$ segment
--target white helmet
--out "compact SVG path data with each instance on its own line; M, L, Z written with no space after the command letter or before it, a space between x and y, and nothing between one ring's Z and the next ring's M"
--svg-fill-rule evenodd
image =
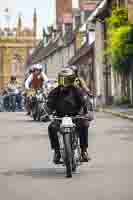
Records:
M37 64L35 65L34 65L33 69L36 70L42 70L43 69L42 66L43 65Z
M69 68L69 66L70 65L67 64L63 65L63 68Z

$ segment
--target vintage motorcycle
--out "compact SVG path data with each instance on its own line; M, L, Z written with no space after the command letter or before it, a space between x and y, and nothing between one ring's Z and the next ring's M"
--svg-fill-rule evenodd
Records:
M86 118L83 116L78 116L72 117L66 116L61 118L56 116L53 116L52 119L53 122L59 124L59 127L58 136L60 147L61 161L62 162L58 164L62 164L66 166L66 177L71 178L72 176L72 172L75 172L77 168L80 164L81 156L80 143L79 138L79 134L77 130L77 124L79 124L79 121L82 120L86 119L90 121L93 119Z
M46 102L46 96L43 90L41 89L37 90L31 90L31 94L30 92L31 98L31 102L32 112L32 116L34 120L35 121L39 121L43 118L44 120L44 118L48 118L48 115L45 108Z
M38 90L36 96L38 106L36 107L38 107L37 110L37 120L40 121L47 121L49 118L49 116L46 110L47 97L46 96L45 92L42 90Z

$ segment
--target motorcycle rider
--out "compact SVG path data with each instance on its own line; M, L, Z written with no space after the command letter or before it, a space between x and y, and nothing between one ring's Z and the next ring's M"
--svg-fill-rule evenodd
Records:
M90 95L90 93L91 93L89 88L88 88L86 83L83 78L79 76L78 71L78 66L73 65L68 67L73 70L75 74L76 78L75 79L75 84L77 87L81 87L84 91L86 94Z
M9 92L13 92L14 93L16 97L16 101L18 104L18 109L21 110L22 110L21 101L22 101L22 97L19 88L20 90L20 87L16 79L16 76L12 75L8 84L8 90ZM10 95L9 97L9 102L10 100Z
M11 90L16 90L18 88L18 84L16 78L16 76L12 76L11 75L10 80L8 84L8 89Z
M45 73L41 70L43 69L42 66L43 65L37 64L32 67L32 71L29 72L31 72L29 76L25 82L25 88L28 92L30 89L39 90L37 89L42 89L44 86L44 84L49 85L49 80ZM28 112L27 115L30 115L31 111L31 104L29 101L27 108Z
M82 88L85 94L86 94L86 98L88 99L89 103L89 110L92 111L93 111L94 101L95 100L91 98L94 98L93 95L90 90L87 86L86 82L84 80L80 75L79 77L78 70L79 72L79 67L74 65L68 67L73 70L75 74L76 77L75 82L75 86ZM89 96L89 100L88 98Z
M42 70L43 69L42 66L43 65L37 64L33 66L33 71L29 76L25 82L25 87L28 91L30 88L36 89L35 90L43 88L44 83L46 83L46 85L49 81L48 77L46 75Z
M31 109L31 104L28 96L26 91L24 92L25 100L25 108L27 112L27 115L30 115ZM33 72L33 66L30 66L27 73L26 73L24 82L24 86L25 88L25 83L28 78ZM30 84L29 87L31 86Z
M74 86L75 76L75 74L71 69L67 68L68 69L63 69L58 75L58 86L49 93L47 105L49 110L49 112L56 111L57 116L62 117L66 115L71 116L75 116L80 113L81 109L84 108L83 110L84 110L83 114L87 114L86 104L85 102L84 95L81 89ZM59 143L57 134L59 126L55 123L54 122L49 125L48 129L51 146L54 151L54 161L55 163L59 163L61 157L59 147ZM89 159L87 151L88 145L88 120L87 123L84 120L80 125L79 129L80 139L80 144L82 155L82 159L80 160L87 163Z

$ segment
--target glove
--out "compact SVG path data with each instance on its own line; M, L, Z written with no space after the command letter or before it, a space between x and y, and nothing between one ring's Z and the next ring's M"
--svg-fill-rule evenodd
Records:
M95 120L94 119L94 114L92 112L88 112L90 113L85 114L85 118L89 121Z

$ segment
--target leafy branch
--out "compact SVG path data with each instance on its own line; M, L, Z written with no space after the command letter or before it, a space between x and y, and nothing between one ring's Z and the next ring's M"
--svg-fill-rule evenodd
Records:
M132 66L133 54L133 27L128 21L128 14L127 9L123 8L116 8L118 9L114 9L111 16L107 19L108 33L109 38L109 42L108 47L109 45L108 53L109 51L112 57L112 63L113 67L116 71L120 73L124 73L128 74L130 71Z

